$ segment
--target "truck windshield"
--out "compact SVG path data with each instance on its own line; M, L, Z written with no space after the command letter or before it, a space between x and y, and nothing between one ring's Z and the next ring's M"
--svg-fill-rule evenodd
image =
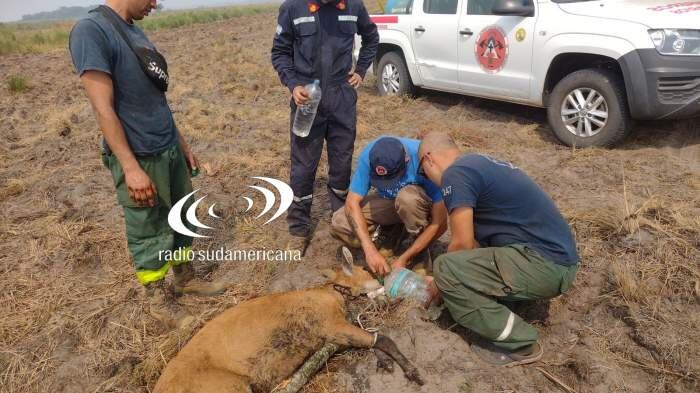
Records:
M388 0L385 4L383 11L384 14L410 14L412 10L412 6L413 0Z

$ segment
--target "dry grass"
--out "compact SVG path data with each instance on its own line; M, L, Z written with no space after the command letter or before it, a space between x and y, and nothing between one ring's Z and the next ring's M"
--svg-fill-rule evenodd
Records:
M64 51L35 55L0 57L0 67L11 75L31 66L33 88L22 94L0 95L0 138L0 207L6 216L0 223L0 320L0 393L111 391L147 392L168 360L206 320L226 308L267 292L272 284L284 280L301 282L334 263L335 242L328 236L325 190L326 162L320 164L313 215L320 223L308 257L299 265L284 266L266 263L222 264L212 272L200 265L201 273L230 281L235 285L225 295L212 299L182 298L182 302L196 319L182 331L164 331L145 312L141 291L134 279L126 247L120 208L116 205L111 180L99 161L99 133L82 88ZM385 133L411 136L421 129L442 129L451 133L465 151L485 152L513 162L534 177L559 205L575 231L583 264L572 292L552 302L549 319L539 324L547 347L546 368L578 391L697 391L700 277L698 271L700 184L698 165L700 137L696 123L680 122L669 125L640 125L631 140L618 150L564 148L552 142L542 114L533 109L427 92L415 99L404 97L382 98L375 95L370 75L359 93L357 151L370 139ZM233 248L284 247L286 239L284 220L262 227L253 214L241 215L240 195L249 195L250 176L288 177L288 143L289 97L269 64L269 48L276 21L274 12L154 33L153 40L169 59L173 84L168 96L178 125L203 163L204 173L193 181L226 216L211 239L196 243L196 248ZM491 370L470 357L474 366L468 373L455 369L424 369L424 373L463 373L474 389L484 385L523 392L551 391L553 384L524 370ZM366 351L348 351L332 359L304 392L339 392L335 378L353 364L373 361ZM363 312L363 323L389 331L402 327L406 304L381 309L359 301L354 307ZM459 364L451 351L445 351L445 365ZM207 71L214 64L223 72Z

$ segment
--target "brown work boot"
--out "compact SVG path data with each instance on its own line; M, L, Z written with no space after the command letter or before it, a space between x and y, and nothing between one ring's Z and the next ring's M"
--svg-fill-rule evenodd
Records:
M536 342L528 346L521 348L510 353L509 356L512 361L504 366L509 367L526 364L532 363L538 360L542 357L543 353L543 349L541 344L537 340Z
M155 282L150 283L145 286L146 301L150 315L164 325L168 327L179 327L186 319L191 317L177 302L171 291L167 288L164 280L160 280Z
M472 351L483 360L494 365L509 367L532 363L538 360L542 357L543 353L542 345L538 342L532 344L514 351L510 351L497 347L491 343L484 340L477 340L471 347Z
M349 236L347 235L338 233L331 231L331 236L336 239L340 241L348 247L354 249L358 249L362 248L361 242L354 235L354 234Z
M173 289L175 293L180 295L185 294L190 294L198 296L213 296L225 292L227 286L222 283L211 282L195 277L193 268L190 263L184 263L173 267L174 278L173 283Z

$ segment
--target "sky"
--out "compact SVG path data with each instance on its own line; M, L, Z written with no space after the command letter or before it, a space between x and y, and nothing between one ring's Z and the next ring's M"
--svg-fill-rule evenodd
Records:
M51 11L63 6L88 6L90 5L104 3L104 0L0 0L0 22L7 22L21 19L22 15L45 11ZM187 8L191 8L205 6L211 6L241 3L254 2L247 0L163 0L162 2L166 9Z

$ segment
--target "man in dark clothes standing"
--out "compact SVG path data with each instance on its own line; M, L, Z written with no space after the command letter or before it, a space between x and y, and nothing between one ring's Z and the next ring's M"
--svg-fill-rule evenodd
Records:
M272 63L282 82L292 92L291 115L292 122L298 105L306 104L310 96L304 87L316 79L320 80L323 95L310 134L306 137L300 137L290 132L291 140L291 158L290 185L294 192L294 199L287 217L290 234L295 238L290 247L304 250L311 232L310 212L313 198L313 188L317 167L321 156L324 140L327 141L327 152L329 164L328 193L333 213L342 207L348 192L356 131L356 116L357 88L361 83L376 54L379 41L376 25L370 20L368 13L361 0L286 0L280 7L276 32L271 53ZM362 44L356 66L353 71L353 48L356 33L362 37Z

